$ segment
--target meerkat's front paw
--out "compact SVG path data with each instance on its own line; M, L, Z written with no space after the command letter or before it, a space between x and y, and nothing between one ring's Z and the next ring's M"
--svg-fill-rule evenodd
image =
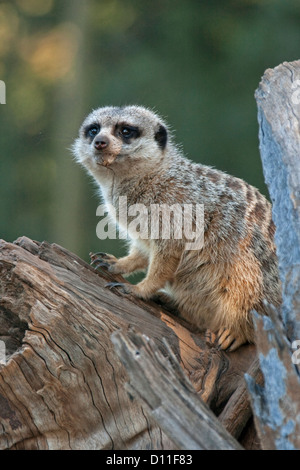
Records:
M104 267L109 268L111 264L111 263L115 263L118 259L113 256L103 252L96 252L98 253L90 254L91 260L91 266L94 266L96 270L99 267Z
M149 299L150 296L145 293L142 282L136 285L128 283L115 282L111 282L107 284L105 286L111 290L117 289L118 290L124 294L130 294L138 298L144 299L145 300Z
M232 333L229 329L224 328L219 330L216 336L217 336L217 342L218 348L222 350L226 350L231 352L235 350L247 341L241 336L240 337Z
M118 282L109 282L111 283L107 283L105 287L110 289L111 290L117 290L123 293L124 294L130 294L132 293L132 289L130 288L135 287L130 284Z
M122 274L125 272L118 264L118 260L115 256L103 252L99 252L92 255L92 259L91 264L96 269L104 267L105 268L111 273L114 274Z
M111 290L117 290L122 293L125 294L130 294L136 297L143 299L145 299L144 295L142 293L139 288L139 285L134 285L129 283L115 282L108 282L105 287L109 288Z

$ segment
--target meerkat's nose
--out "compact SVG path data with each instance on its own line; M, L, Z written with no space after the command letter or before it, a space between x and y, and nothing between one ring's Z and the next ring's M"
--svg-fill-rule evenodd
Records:
M106 137L102 136L97 138L94 143L94 147L98 150L102 150L108 147L109 141L110 140Z

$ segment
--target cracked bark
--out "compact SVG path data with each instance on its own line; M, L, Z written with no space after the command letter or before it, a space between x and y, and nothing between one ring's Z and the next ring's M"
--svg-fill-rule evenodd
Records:
M299 157L300 152L300 61L286 62L273 69L267 69L256 93L258 112L260 149L265 178L273 204L273 219L276 225L275 239L283 292L283 303L281 311L276 311L271 305L267 306L269 318L256 317L256 332L259 362L265 383L263 387L254 384L252 378L247 378L254 412L255 422L263 449L300 449L300 386L298 370L292 360L293 351L292 342L300 339L300 169Z
M146 302L105 289L105 285L109 279L107 273L97 271L73 254L55 244L37 243L23 236L14 243L0 242L0 338L6 345L6 364L0 365L0 449L177 449L183 447L157 419L141 399L128 388L129 374L115 351L111 338L112 333L120 332L129 338L131 334L149 338L157 354L168 358L171 350L177 362L177 369L169 371L174 377L174 386L180 390L183 374L191 384L197 400L201 399L217 416L226 406L230 408L230 398L236 389L245 389L244 373L249 369L255 356L255 347L248 345L231 354L226 354L207 344L203 335L191 332L186 324L172 313L154 302ZM232 408L244 431L243 446L256 447L245 435L253 433L253 424L249 421L250 401L244 396L240 414L234 401ZM232 429L231 441L238 445L234 439L240 435ZM219 419L220 430L226 433ZM205 444L205 433L201 445Z

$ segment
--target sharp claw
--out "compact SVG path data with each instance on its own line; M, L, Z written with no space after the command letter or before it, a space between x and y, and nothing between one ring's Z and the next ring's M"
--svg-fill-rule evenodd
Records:
M101 260L103 258L107 258L107 254L103 252L99 252L95 253L90 253L89 255L91 259L91 264L97 261L97 260Z
M90 264L92 265L98 261L103 261L103 260L99 255L99 257L97 256L96 258L96 255L93 255L92 259L91 257L91 262Z
M109 288L111 290L116 288L120 288L121 291L126 294L127 292L126 293L126 288L124 283L116 282L111 282L107 283L105 287Z
M107 263L102 261L99 261L96 265L96 261L98 261L99 260L95 260L91 263L91 267L92 266L96 269L98 269L100 267L104 267L108 269L111 266Z
M94 257L96 256L103 257L101 258L106 258L108 256L107 253L103 252L95 252L97 253L93 253L90 255Z
M105 287L106 287L110 289L117 287L123 287L124 285L123 283L115 282L109 282L111 283L107 283Z

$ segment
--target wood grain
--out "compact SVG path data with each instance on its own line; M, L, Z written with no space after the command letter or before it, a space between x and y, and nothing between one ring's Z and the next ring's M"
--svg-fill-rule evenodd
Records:
M145 302L110 291L105 286L109 279L106 273L100 273L75 255L55 244L41 243L22 237L14 243L0 242L0 337L7 345L7 364L0 367L0 449L176 449L177 445L145 408L141 400L127 391L128 374L113 347L110 336L117 331L127 332L132 329L150 338L161 353L167 357L166 340L186 376L200 398L218 413L225 405L255 357L255 347L246 345L237 352L227 355L206 342L204 335L189 330L184 322L154 302Z
M149 338L131 332L125 335L120 332L115 332L112 338L117 352L129 375L131 390L142 398L151 415L176 444L178 449L191 450L241 450L242 448L234 438L229 434L209 408L197 395L194 388L185 375L172 351L168 347L168 358L163 355Z
M292 342L300 339L300 166L300 142L299 138L300 126L300 60L293 62L285 62L277 67L266 71L256 93L258 112L260 149L265 179L269 189L273 207L272 217L276 225L275 239L279 263L280 277L282 282L283 304L280 311L266 304L267 317L254 316L255 320L259 365L263 375L265 385L259 386L248 376L247 381L251 396L254 417L261 444L264 449L274 449L283 450L300 449L300 382L297 367L292 360L293 349Z

